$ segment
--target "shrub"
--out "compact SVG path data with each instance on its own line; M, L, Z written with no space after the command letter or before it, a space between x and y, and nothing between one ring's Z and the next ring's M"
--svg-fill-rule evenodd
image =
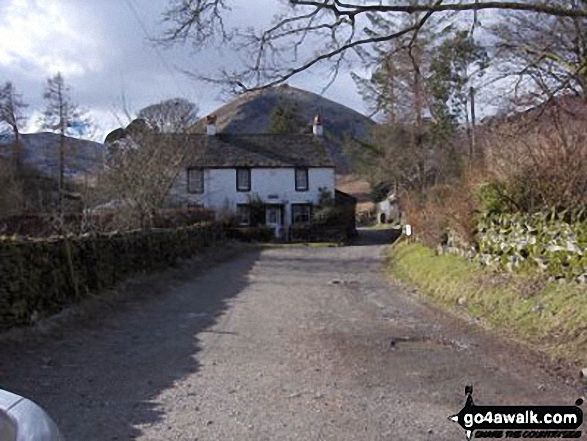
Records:
M133 230L132 226L138 224L130 219L137 213L130 210L121 209L109 210L98 213L83 212L68 213L63 216L63 230L72 235L79 235L87 233L103 233L115 231L124 231ZM29 213L0 219L0 234L35 237L48 237L54 235L56 230L55 225L56 215L49 213ZM187 209L166 209L157 211L153 217L153 228L175 228L191 226L201 223L214 221L214 212L203 208L191 208Z
M475 187L472 178L469 182L465 181L458 185L438 185L428 190L424 196L416 192L408 193L402 197L402 208L405 214L406 222L412 225L414 232L420 240L429 246L434 247L445 241L449 231L461 242L466 243L472 240L475 222L475 214L478 207L474 197Z
M275 239L274 235L274 231L271 227L261 226L234 227L230 226L223 229L227 238L248 242L270 242Z
M171 228L191 226L203 222L213 222L215 214L212 210L201 208L183 208L181 209L166 209L160 210L155 214L153 222L156 228Z
M350 237L344 225L333 226L329 226L321 224L313 224L294 224L291 228L291 240L295 242L330 242L343 243L348 241Z
M583 104L577 108L569 109L559 106L550 106L542 110L538 117L532 114L520 116L513 121L502 123L492 129L488 129L484 137L487 170L492 181L493 202L490 207L504 211L535 212L555 207L559 210L570 209L587 206L587 136L585 129L587 122L587 110Z

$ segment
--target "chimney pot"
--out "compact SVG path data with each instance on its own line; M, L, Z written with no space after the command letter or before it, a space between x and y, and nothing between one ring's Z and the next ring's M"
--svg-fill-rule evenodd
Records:
M319 113L315 116L313 124L313 131L314 135L318 137L322 137L324 132L323 125L322 117Z
M216 125L217 117L216 115L210 115L206 117L207 125L207 135L210 136L215 136L217 133L217 129Z

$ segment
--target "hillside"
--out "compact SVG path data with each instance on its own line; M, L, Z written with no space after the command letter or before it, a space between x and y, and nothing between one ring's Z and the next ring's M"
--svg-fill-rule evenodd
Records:
M54 133L42 132L38 133L21 135L23 161L24 165L36 170L47 176L57 176L59 164L59 135ZM92 175L101 169L104 163L105 145L96 142L68 137L65 158L66 175L72 178L87 174ZM9 157L12 153L12 136L0 136L0 156Z
M213 112L218 118L217 123L219 131L234 134L251 134L266 133L270 125L270 115L272 110L281 104L295 102L303 119L306 120L309 128L315 115L319 113L323 116L325 132L326 148L337 166L337 172L342 174L349 173L349 165L343 153L343 145L345 136L363 139L368 135L369 128L375 124L371 119L345 106L308 91L285 85L279 87L253 92L243 95ZM201 120L195 130L200 131L204 130L205 121Z

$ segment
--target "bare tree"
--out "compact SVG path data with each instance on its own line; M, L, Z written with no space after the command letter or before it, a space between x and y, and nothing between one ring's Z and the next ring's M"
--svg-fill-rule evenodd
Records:
M23 181L17 172L12 162L1 157L0 158L0 218L21 214L22 208L25 204L25 200L23 188ZM1 227L0 228L0 234L2 234Z
M21 155L22 147L20 143L20 131L26 123L27 119L23 111L28 107L23 101L21 95L17 93L11 82L6 82L0 90L0 124L4 124L8 126L12 132L14 138L13 143L13 159L17 172L21 169Z
M145 120L151 128L162 133L182 133L186 131L198 121L198 106L194 103L182 98L174 98L146 107L139 112L138 118Z
M164 42L171 43L191 41L196 48L214 41L230 42L242 53L248 50L248 62L243 69L221 72L220 78L207 79L229 86L235 92L241 92L261 87L269 87L286 81L293 76L325 61L329 61L334 73L359 49L413 35L427 26L431 17L451 13L464 14L474 24L477 13L481 11L495 11L522 12L528 16L587 18L587 4L580 0L574 8L567 2L555 2L547 0L536 0L527 2L468 0L449 2L441 0L418 2L407 0L400 2L388 2L361 0L287 0L288 9L275 20L274 24L267 29L234 30L226 27L225 16L230 13L231 0L170 0L165 18L169 26L163 38ZM377 17L392 21L417 12L421 14L421 19L388 32L381 32L371 26L370 18Z
M150 123L142 119L136 119L125 129L118 129L107 137L109 156L107 162L107 170L103 180L109 199L113 202L124 227L133 227L150 228L157 213L170 200L170 193L178 181L179 175L186 172L186 160L195 158L196 153L188 141L193 121L197 119L195 104L185 105L191 110L189 118L184 118L184 112L177 113L173 105L170 110L164 101L164 107L150 106L140 111L139 115L153 118Z
M66 84L62 75L59 73L48 79L44 95L43 96L46 102L46 108L42 115L41 120L43 128L58 133L60 138L58 157L58 203L57 208L58 220L62 225L63 219L63 206L65 187L65 164L67 149L67 140L68 135L82 136L90 128L90 122L87 117L72 100L71 96L70 89Z
M504 73L517 76L516 90L525 98L530 100L527 104L532 104L549 99L561 92L587 97L587 18L576 16L558 16L517 13L501 14L500 21L491 29L497 41L498 65ZM587 7L585 2L580 0L558 0L552 3L572 11L583 11Z

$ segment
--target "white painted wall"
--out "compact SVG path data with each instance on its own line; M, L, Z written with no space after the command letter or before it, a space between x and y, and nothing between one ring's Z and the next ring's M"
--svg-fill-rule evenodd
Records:
M318 203L320 188L326 188L334 194L335 188L335 177L334 168L308 168L309 184L309 190L304 192L295 191L295 168L251 168L251 192L237 192L236 187L236 169L205 169L205 177L204 194L187 194L187 172L185 171L179 176L172 193L176 200L180 200L184 203L201 204L220 213L224 212L234 213L238 204L246 204L250 197L257 195L266 203L284 204L286 208L285 217L285 223L289 224L291 217L290 205L298 203Z

